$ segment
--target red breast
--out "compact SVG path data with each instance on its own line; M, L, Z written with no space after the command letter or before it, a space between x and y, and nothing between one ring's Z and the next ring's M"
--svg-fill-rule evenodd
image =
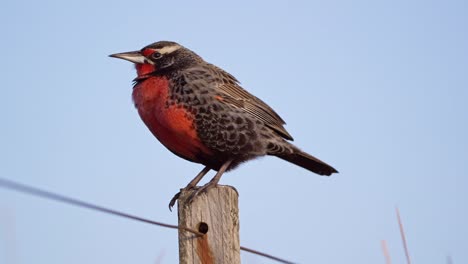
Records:
M210 154L211 151L204 146L197 135L193 120L193 115L182 106L174 104L168 104L169 86L169 82L166 77L160 76L154 76L146 79L135 86L132 94L135 105L141 118L153 134L164 145L175 154L191 161L200 162L196 156L201 153ZM140 77L148 73L145 72L154 70L136 67Z

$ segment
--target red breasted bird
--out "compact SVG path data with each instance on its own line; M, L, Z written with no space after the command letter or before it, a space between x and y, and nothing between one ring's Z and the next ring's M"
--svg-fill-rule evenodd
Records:
M216 185L224 172L233 169L241 163L261 156L272 155L295 164L320 175L330 175L337 172L333 167L302 151L287 140L294 140L283 126L285 122L274 110L261 100L243 89L235 77L220 68L205 61L194 52L174 42L166 41L159 41L136 51L113 54L109 56L130 61L135 64L137 75L132 95L134 103L142 120L153 134L165 147L178 156L187 160L205 165L204 169L185 187L186 190L193 189L206 173L211 170L217 171L213 179L196 191L192 197ZM170 209L179 197L179 193L170 201Z

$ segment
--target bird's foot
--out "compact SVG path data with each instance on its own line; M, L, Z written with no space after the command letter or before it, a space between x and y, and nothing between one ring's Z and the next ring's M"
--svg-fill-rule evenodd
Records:
M182 192L187 191L188 191L195 188L196 186L188 186L182 189L180 189L180 191L174 195L174 196L170 201L169 206L169 210L172 211L172 207L174 206L176 202L179 198Z
M192 187L187 186L187 187L182 189L177 193L174 196L171 200L169 204L169 210L172 211L172 208L180 197L181 193L185 191L189 191L194 190L186 200L186 203L191 203L195 197L201 194L206 192L210 189L217 186L217 184L212 182L208 182L208 183L200 187L196 186Z
M172 211L172 207L174 206L176 201L178 200L180 196L183 191L188 191L195 188L198 183L203 177L211 169L207 166L193 179L192 179L186 187L182 189L176 194L174 196L171 200L169 204L169 210Z
M217 186L217 183L211 181L206 184L198 188L192 192L188 198L187 197L186 203L191 203L195 197L203 193L205 193L210 189Z

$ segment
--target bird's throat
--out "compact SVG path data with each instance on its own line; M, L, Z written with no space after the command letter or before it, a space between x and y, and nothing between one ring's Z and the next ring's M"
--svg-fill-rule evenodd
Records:
M155 65L149 64L136 64L135 67L137 71L138 79L149 77L149 75L150 75L156 71L156 69Z

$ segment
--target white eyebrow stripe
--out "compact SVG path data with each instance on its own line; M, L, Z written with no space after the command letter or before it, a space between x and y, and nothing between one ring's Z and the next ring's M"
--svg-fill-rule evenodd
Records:
M168 54L173 52L181 48L181 46L179 45L173 45L171 46L167 46L162 48L158 50L157 51L162 54Z

